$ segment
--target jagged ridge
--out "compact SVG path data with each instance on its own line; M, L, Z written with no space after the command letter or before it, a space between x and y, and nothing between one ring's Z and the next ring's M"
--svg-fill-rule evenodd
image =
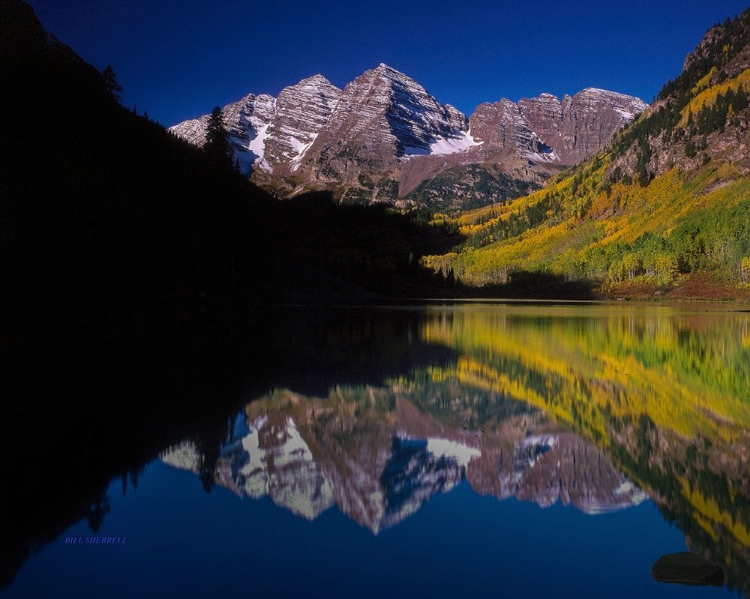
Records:
M512 179L537 185L562 167L576 163L606 145L614 134L648 105L634 97L591 88L560 100L549 94L515 103L508 100L480 105L470 119L449 104L442 105L417 82L389 66L382 64L351 81L341 92L320 74L283 89L275 103L269 96L249 96L224 108L236 153L247 169L252 168L253 180L285 196L312 189L329 189L339 197L362 202L403 199L406 204L415 202L414 196L404 198L418 185L445 170L468 165L493 164ZM207 116L173 126L170 130L196 144L202 143ZM494 203L509 196L485 195L479 203ZM461 201L450 201L451 207L461 208ZM459 190L445 189L447 197ZM257 110L262 97L264 110Z

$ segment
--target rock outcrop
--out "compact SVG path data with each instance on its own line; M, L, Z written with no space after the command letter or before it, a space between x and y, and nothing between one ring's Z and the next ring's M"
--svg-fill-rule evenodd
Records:
M262 159L262 166L269 171L288 169L294 171L321 131L329 121L332 113L337 104L342 92L321 75L316 75L301 81L297 84L283 89L276 100L275 114L264 134L264 148L258 152Z
M605 147L616 133L647 107L646 103L634 97L589 87L571 97L566 95L562 101L550 94L543 94L537 98L524 98L515 103L505 99L493 104L481 104L470 119L471 130L475 139L483 143L482 152L485 156L498 150L513 149L521 156L538 161L544 161L567 166L573 165Z
M253 165L263 159L266 132L276 113L276 99L266 94L257 95L249 94L240 100L229 104L222 109L225 124L229 133L229 138L236 157L239 161L242 169L249 174ZM168 129L173 133L195 145L201 146L205 141L205 136L209 118L207 114L196 119L192 119L178 124Z
M660 582L682 584L692 586L723 586L725 577L723 569L719 565L715 564L692 552L681 552L662 556L654 564L651 574L652 578Z
M429 154L441 144L449 145L465 143L468 124L466 117L454 108L442 105L414 80L382 63L375 69L367 71L345 87L339 102L303 164L308 169L322 174L323 180L344 180L357 177L360 173L378 171L392 167L398 159L410 155Z

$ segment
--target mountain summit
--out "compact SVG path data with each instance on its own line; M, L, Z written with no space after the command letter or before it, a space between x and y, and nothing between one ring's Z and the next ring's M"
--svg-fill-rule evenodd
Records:
M394 159L413 154L430 153L432 145L441 140L462 138L468 127L468 121L464 115L450 106L441 104L413 79L384 64L380 64L376 69L367 71L345 87L340 99L315 148L319 156L333 150L342 155L348 154L342 148L359 150L356 154L369 154L376 160L371 164L386 166Z
M282 196L292 196L308 190L330 190L340 201L365 203L380 201L445 207L445 197L458 197L448 208L466 207L460 197L469 198L461 189L476 177L490 180L485 191L472 190L472 203L480 205L495 203L539 184L565 166L572 165L605 147L614 134L648 106L641 99L591 87L561 100L550 94L514 102L507 100L480 105L469 118L449 104L441 104L415 80L382 62L339 90L320 74L283 89L277 98L251 94L236 103L227 105L224 110L236 156L255 182ZM207 120L206 116L173 126L170 131L201 146Z

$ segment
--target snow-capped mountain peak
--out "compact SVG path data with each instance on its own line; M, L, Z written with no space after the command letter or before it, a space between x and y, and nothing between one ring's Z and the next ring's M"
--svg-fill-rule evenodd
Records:
M382 62L339 89L319 73L281 90L278 97L251 94L223 108L232 146L245 172L252 172L253 180L262 185L267 184L283 195L292 195L308 189L352 189L358 201L386 200L394 201L424 180L456 165L500 165L510 176L538 182L562 166L572 165L604 147L616 132L648 106L637 98L591 87L561 99L547 93L513 102L507 99L480 105L469 118L450 104L442 104L413 78ZM197 145L204 143L207 116L177 124L170 130Z

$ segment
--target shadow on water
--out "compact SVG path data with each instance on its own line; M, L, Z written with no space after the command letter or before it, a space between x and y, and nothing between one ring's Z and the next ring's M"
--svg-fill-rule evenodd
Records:
M129 335L123 322L113 330L103 325L98 336L94 329L74 331L73 322L60 323L53 315L65 319L75 315L50 311L32 326L17 332L26 334L15 358L4 361L3 376L6 386L0 430L2 484L1 505L3 519L1 583L7 587L29 555L51 541L73 523L85 517L95 532L108 511L105 491L111 479L120 475L136 484L141 467L165 446L187 435L198 438L221 437L223 423L238 399L240 387L239 371L228 346L216 346L196 337L200 328L178 334ZM34 334L46 330L53 332L47 335Z
M449 358L451 351L432 352L418 342L419 313L403 310L387 319L374 318L375 310L290 309L281 314L269 308L239 316L224 308L219 317L207 310L164 328L164 316L123 306L118 315L69 312L59 306L52 310L8 310L4 326L2 356L3 402L0 423L0 471L4 476L0 492L0 512L3 518L0 551L0 588L9 586L28 557L52 541L73 523L85 518L95 534L109 510L106 492L109 483L118 476L135 486L144 465L166 449L185 440L192 440L202 455L201 484L210 491L221 444L231 435L231 422L247 401L281 385L313 396L342 383L382 385L384 377L408 372L421 359L437 362Z

